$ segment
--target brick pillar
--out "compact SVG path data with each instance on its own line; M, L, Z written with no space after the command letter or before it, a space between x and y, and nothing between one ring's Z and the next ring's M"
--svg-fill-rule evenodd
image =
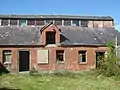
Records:
M94 68L96 63L96 57L94 49L88 49L87 54L87 59L88 69Z
M19 50L15 49L13 50L12 51L12 59L11 68L11 72L16 73L20 72L19 71L19 64L18 51Z
M49 70L55 70L56 68L56 49L54 48L50 48L49 51Z
M34 69L33 68L37 70L38 68L37 55L37 49L32 49L30 53L30 70Z

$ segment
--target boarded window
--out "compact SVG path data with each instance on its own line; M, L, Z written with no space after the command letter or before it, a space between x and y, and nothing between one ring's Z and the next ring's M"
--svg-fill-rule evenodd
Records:
M1 24L1 25L6 26L9 24L9 20L7 19L2 19Z
M48 50L38 50L37 53L38 59L38 63L43 64L48 64L49 63L48 60Z
M64 20L64 25L67 26L71 26L71 20Z
M72 26L79 26L79 20L72 20Z
M27 26L27 21L25 20L19 20L19 26L24 27L22 26Z
M3 63L11 63L11 59L12 53L11 55L11 50L3 50Z
M62 62L64 61L64 50L57 50L56 53L56 59L59 63L59 61Z
M36 25L41 26L39 25L44 25L44 20L36 20Z
M84 27L88 27L88 21L87 20L83 20L82 22L81 20L81 26Z
M28 25L35 25L35 20L31 20L33 19L29 20L28 21Z
M80 51L78 52L79 58L79 63L83 63L81 62L85 63L86 61L86 51Z
M11 19L10 21L10 25L17 25L18 20L14 19Z
M55 25L62 25L62 20L55 20Z
M55 44L55 39L56 41L55 36L55 32L46 32L46 44Z

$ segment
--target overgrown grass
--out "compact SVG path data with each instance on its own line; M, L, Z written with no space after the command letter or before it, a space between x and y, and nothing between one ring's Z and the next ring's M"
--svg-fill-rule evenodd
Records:
M0 88L7 88L6 90L14 89L18 90L16 89L23 90L119 90L120 86L120 78L118 77L106 77L99 75L99 76L93 72L89 71L85 72L81 72L76 74L66 75L55 74L53 75L36 75L32 76L28 74L18 75L12 75L8 74L0 76Z

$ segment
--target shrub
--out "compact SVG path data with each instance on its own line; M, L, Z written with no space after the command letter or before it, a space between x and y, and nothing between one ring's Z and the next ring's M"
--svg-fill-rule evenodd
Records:
M97 61L98 65L97 70L99 74L102 74L106 76L119 76L120 74L120 67L118 63L119 63L119 60L116 55L115 44L113 42L109 42L107 45L107 46L109 49L107 56L108 57L100 58L102 57L98 57L98 63Z

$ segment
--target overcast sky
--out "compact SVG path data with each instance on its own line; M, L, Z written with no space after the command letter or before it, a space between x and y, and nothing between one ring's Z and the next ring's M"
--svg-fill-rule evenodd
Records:
M0 14L56 14L79 15L91 15L106 16L110 16L114 18L115 19L115 23L116 27L120 28L120 0L0 0Z

